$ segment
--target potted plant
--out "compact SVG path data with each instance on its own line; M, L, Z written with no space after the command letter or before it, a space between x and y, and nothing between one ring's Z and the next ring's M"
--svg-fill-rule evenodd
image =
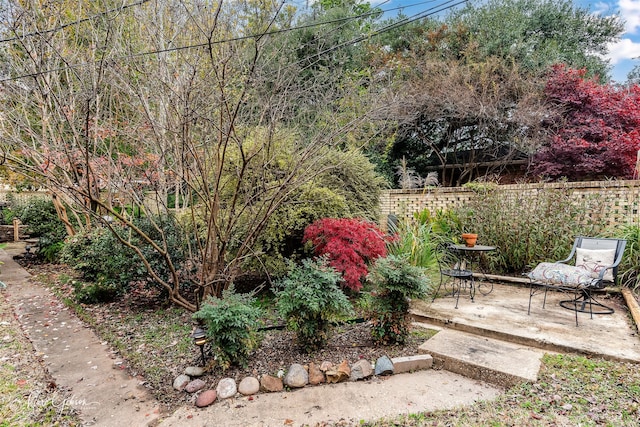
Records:
M472 247L476 245L478 235L473 233L463 233L461 236L464 241L465 241L465 245L468 247Z

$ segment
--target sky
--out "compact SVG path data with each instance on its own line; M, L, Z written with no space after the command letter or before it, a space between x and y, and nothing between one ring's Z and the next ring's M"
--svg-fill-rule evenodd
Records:
M575 5L589 10L593 13L607 16L618 13L625 23L625 28L620 40L609 45L609 51L606 57L610 62L612 68L610 76L614 81L622 83L627 80L627 75L636 65L640 65L640 0L573 0ZM423 0L375 0L369 2L374 5L379 5L382 10L405 5L420 4L413 7L407 7L403 12L407 17L420 12L430 7L428 3ZM443 0L433 1L433 5L442 4Z
M625 21L625 28L624 33L619 41L609 45L609 52L607 56L613 68L611 76L614 81L623 82L627 80L627 75L636 65L640 65L640 0L614 0L600 1L576 0L575 3L582 7L587 8L593 12L606 16L619 12L620 17Z

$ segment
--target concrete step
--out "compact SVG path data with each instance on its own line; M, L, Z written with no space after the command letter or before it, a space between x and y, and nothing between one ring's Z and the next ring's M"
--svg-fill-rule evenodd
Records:
M523 382L535 382L541 365L541 359L545 351L524 345L516 344L459 331L444 328L418 348L421 353L431 355L433 359L433 366L439 368L468 377L503 387L510 387Z

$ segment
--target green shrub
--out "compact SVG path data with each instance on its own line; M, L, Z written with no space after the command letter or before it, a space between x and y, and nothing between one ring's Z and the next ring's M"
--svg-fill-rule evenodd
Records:
M303 250L302 241L305 228L320 218L345 218L358 217L373 221L378 219L379 199L381 191L385 186L385 180L375 170L374 166L360 150L341 150L327 149L320 161L326 165L325 172L314 177L313 181L291 191L288 201L281 205L269 218L265 228L254 249L258 257L249 257L243 266L243 270L257 273L266 270L271 276L280 277L286 275L288 267L286 260L290 259L299 260L310 255ZM295 165L295 160L290 158L290 150L285 150L282 159L283 164ZM252 219L249 212L245 220L248 224Z
M61 253L61 261L69 265L82 274L84 280L96 282L108 282L120 287L124 292L131 281L140 279L146 275L146 270L134 252L120 243L113 234L106 228L98 227L89 231L77 234L67 240L66 244Z
M63 241L67 234L64 224L59 218L53 202L50 200L42 198L33 198L16 209L17 215L21 222L27 226L27 232L32 237L47 237L52 243Z
M203 320L209 342L216 357L216 361L224 370L233 364L246 366L251 353L260 343L258 330L260 319L264 315L264 311L256 304L254 294L242 294L236 293L233 286L224 291L221 299L211 296L206 299L200 310L193 315L194 319Z
M625 251L621 262L618 269L618 275L619 283L636 291L640 288L640 225L634 224L629 224L621 228L616 234L620 238L626 239Z
M59 253L63 246L67 233L64 223L59 218L53 202L51 200L43 198L32 198L26 202L20 203L13 203L10 208L4 210L3 215L5 221L11 221L15 217L19 218L22 224L26 225L28 234L34 238L39 238L39 249L36 256L44 259L49 262L54 262L58 260Z
M296 333L298 343L304 351L309 352L317 350L325 344L329 336L331 322L342 320L353 313L353 307L339 285L341 274L329 266L325 258L319 258L315 260L303 260L301 266L294 265L286 278L277 283L275 292L277 310L285 320L288 328Z
M435 248L440 237L432 231L433 227L433 223L423 223L416 221L409 223L402 223L398 225L396 232L398 238L388 243L388 254L406 257L411 265L430 268L436 265Z
M97 227L88 232L78 234L68 239L64 248L61 253L61 260L81 273L83 278L88 281L110 283L119 288L118 295L122 294L128 290L131 282L144 282L148 286L155 286L146 268L137 254L118 240L114 232L129 240L140 249L147 260L160 276L169 277L169 269L165 259L158 254L148 243L141 241L137 235L130 235L127 228L113 225L113 231L102 227ZM185 258L185 253L183 248L182 231L175 221L167 218L155 218L143 217L135 220L135 224L159 244L163 246L162 238L166 239L166 244L175 266L180 268ZM152 220L157 222L163 233L163 237L153 224Z
M414 219L417 224L424 225L430 224L431 237L440 241L458 241L463 230L462 221L456 210L450 210L438 209L433 215L427 208L414 214Z
M405 342L408 335L409 317L409 304L410 298L422 298L428 293L429 283L423 268L411 265L406 257L401 257L390 254L387 258L378 258L367 279L375 287L375 295L371 304L371 310L368 316L373 323L372 334L374 341L385 345Z

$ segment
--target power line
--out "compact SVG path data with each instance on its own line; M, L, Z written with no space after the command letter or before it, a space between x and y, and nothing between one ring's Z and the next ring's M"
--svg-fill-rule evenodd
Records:
M361 14L332 20L313 23L255 34L189 45L143 52L109 59L114 62L139 57L179 51L239 41L284 33L331 24L355 20L379 14L381 10L375 10ZM467 2L467 0L460 0L456 3L444 6L456 0L447 0L445 2L409 17L401 19L367 35L360 36L299 60L296 64L300 63L351 44L357 43L369 38L433 15ZM78 64L68 64L62 67L0 79L0 83L28 78L60 71L75 69L88 65L90 61ZM435 2L437 0L429 0L423 2L382 10L382 14L392 11ZM129 6L141 4L150 0L143 0ZM96 63L104 61L103 59L92 62ZM92 18L84 18L88 20Z
M370 34L359 36L355 38L311 55L296 62L295 64L299 64L307 61L315 57L319 57L325 54L352 44L358 43L367 39L384 33L419 20L439 13L459 5L467 2L467 0L448 0L439 5L392 23L377 30ZM434 10L434 9L439 8L441 9Z
M17 40L28 37L36 36L40 36L60 31L69 27L84 23L114 12L119 12L134 7L139 6L150 1L151 0L141 0L135 3L125 5L102 12L96 14L85 18L83 18L45 30L32 32L15 36L10 38L0 39L0 43L3 43ZM418 3L396 7L382 11L385 13L390 11L413 7L435 1L436 0L431 0ZM385 0L382 4L386 3L391 0ZM291 1L294 5L297 2Z
M35 36L40 36L60 31L69 27L82 23L90 21L97 18L114 12L118 12L137 6L141 5L150 1L151 0L140 0L139 2L128 4L96 14L92 16L84 18L61 25L47 30L37 31L8 38L4 39L0 39L0 43L8 42L17 40L28 37Z

